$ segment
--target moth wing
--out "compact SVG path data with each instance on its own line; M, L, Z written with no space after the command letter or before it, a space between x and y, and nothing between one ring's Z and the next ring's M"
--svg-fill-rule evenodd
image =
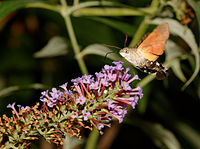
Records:
M163 54L166 42L169 37L169 25L166 23L164 23L155 28L138 47L138 49L142 50L143 54L144 52L144 57L149 60L154 61L158 58L158 56Z

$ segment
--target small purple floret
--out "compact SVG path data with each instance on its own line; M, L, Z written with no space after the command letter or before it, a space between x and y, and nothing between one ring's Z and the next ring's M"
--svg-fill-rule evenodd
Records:
M88 112L84 110L82 112L84 120L85 121L87 121L89 116L91 115L89 111Z
M97 82L93 82L95 83L90 83L92 84L88 87L91 89L98 89L99 87L99 83Z
M116 76L118 75L109 73L108 76L108 80L112 82L114 82L116 80Z
M72 117L73 119L78 118L78 113L77 112L73 112L72 115Z
M81 96L75 100L78 101L75 103L79 104L78 103L81 105L83 105L86 101L86 97Z

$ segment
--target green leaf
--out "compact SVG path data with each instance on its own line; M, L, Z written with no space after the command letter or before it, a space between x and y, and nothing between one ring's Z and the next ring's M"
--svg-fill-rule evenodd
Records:
M174 126L180 135L181 136L186 140L192 144L194 148L199 149L200 147L200 134L193 128L191 126L187 124L182 122L177 122L179 123L175 123Z
M16 91L20 89L19 86L13 86L0 90L0 97L2 97L7 96Z
M191 49L195 57L195 64L196 62L195 70L193 74L190 78L184 85L182 88L183 91L194 79L197 75L199 71L200 59L198 49L197 43L196 43L194 35L190 29L185 26L181 24L177 21L172 19L165 19L157 18L153 20L153 23L162 24L160 23L165 23L167 22L169 24L170 30L171 33L177 35L183 39L188 45Z
M108 18L110 19L97 17L93 17L91 18L90 19L100 22L116 29L128 35L128 36L132 36L135 32L136 31L136 27L132 25L130 25L127 23L126 23L119 21L115 20Z
M200 31L200 2L198 2L200 1L196 2L193 0L187 0L188 4L192 7L195 12L198 22L199 28ZM199 35L199 34L198 33L198 35ZM199 42L200 42L200 41L199 40Z
M137 108L140 114L144 114L146 111L148 105L149 97L151 90L151 86L148 84L142 88L143 90L143 96L141 101L140 99L140 102L137 106Z
M173 41L169 39L166 44L166 51L165 49L166 55L166 60L169 61L170 61L176 58L181 57L184 53L185 55L185 53L181 47L179 46Z
M46 88L43 84L35 83L34 84L30 84L25 86L12 86L5 88L1 90L0 91L0 98L7 96L8 96L14 92L25 89L34 89L39 90L37 89L41 90L39 89L45 89Z
M181 67L180 60L177 59L173 61L172 69L174 73L182 82L186 82L187 80L184 75L181 69Z
M44 1L38 0L6 0L8 1L4 1L0 2L0 19L1 19L8 14L18 9L23 8L28 4L35 3L39 3L37 2L44 3Z
M173 149L181 149L180 143L179 142L171 131L163 127L161 124L148 122L147 121L137 120L128 121L128 123L135 126L140 128L145 132L158 148Z
M180 57L184 54L183 49L180 48L176 43L171 40L168 40L166 46L166 51L165 49L166 55L166 61L173 61L173 64L171 66L174 73L181 81L185 82L186 80L186 79L181 69L180 61Z
M81 56L82 57L86 55L92 54L99 55L105 57L107 53L112 52L110 49L103 45L99 44L94 44L87 46L85 49L80 52L78 56ZM107 58L111 59L112 60L116 60L114 61L120 60L120 58L117 54L113 53L112 53L108 55L107 54Z
M67 48L68 50L68 46L66 42L65 38L58 36L54 36L56 37L51 38L45 47L43 48L39 51L34 54L34 57L37 58L55 57L56 56L66 55L68 53Z

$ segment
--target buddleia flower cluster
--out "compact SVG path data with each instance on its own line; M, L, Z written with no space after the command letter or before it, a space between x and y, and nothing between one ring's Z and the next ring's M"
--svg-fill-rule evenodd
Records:
M41 93L40 104L38 103L32 107L17 105L18 109L15 108L15 103L7 105L7 107L12 109L13 116L9 118L5 115L0 120L0 142L1 148L27 148L30 144L31 140L36 140L39 136L43 136L48 142L52 142L58 145L62 145L66 134L80 138L81 138L81 128L91 129L97 129L102 135L104 126L110 127L112 119L117 119L121 124L127 112L127 107L130 106L134 109L139 99L143 96L141 87L132 88L130 84L134 81L139 79L137 75L133 76L127 72L131 69L127 68L124 71L123 63L119 61L120 62L113 62L114 66L105 65L101 72L95 72L95 76L89 75L85 75L71 80L73 85L68 88L68 83L61 85L60 89L52 88L49 92L48 90Z

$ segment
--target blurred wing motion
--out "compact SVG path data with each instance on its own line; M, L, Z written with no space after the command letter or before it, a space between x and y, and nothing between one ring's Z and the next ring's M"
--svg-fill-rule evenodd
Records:
M162 80L163 79L168 75L167 73L167 69L164 67L159 63L156 60L159 56L163 54L166 42L169 37L169 27L167 23L163 23L165 24L162 24L157 27L133 48L130 48L126 47L120 50L120 54L127 60L135 67L139 69L144 72L156 73L156 77L158 80Z
M158 26L158 27L154 29L152 33L150 33L146 39L138 46L138 49L142 50L143 53L145 58L151 61L155 61L159 56L163 54L166 42L169 37L169 27L167 23L165 23Z

